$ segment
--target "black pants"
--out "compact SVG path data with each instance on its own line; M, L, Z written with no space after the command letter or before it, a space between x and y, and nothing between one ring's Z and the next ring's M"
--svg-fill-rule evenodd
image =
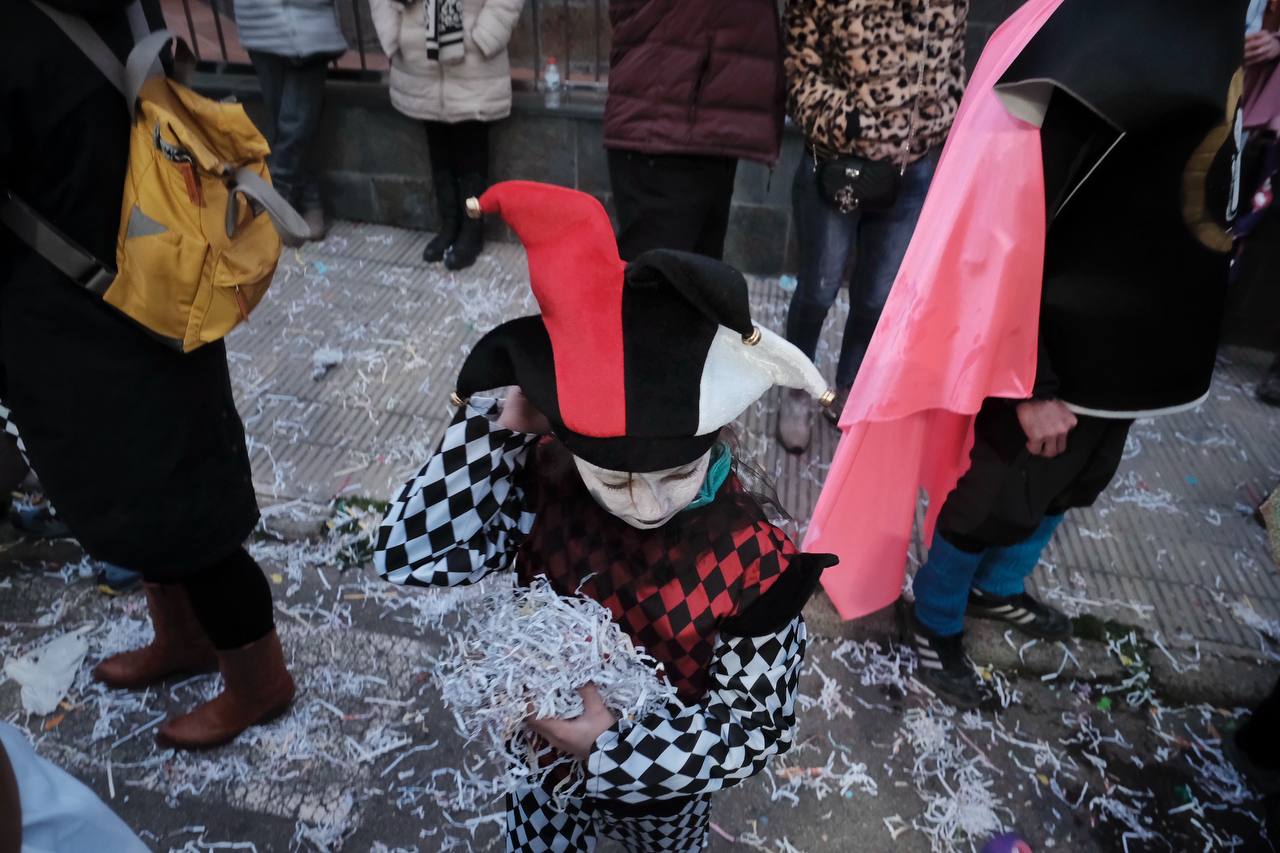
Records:
M237 649L260 639L270 632L274 626L272 596L269 583L255 560L241 547L228 556L182 580L200 624L217 650Z
M1114 476L1118 468L1132 421L1081 416L1068 438L1066 452L1050 459L1034 455L1026 449L1027 440L1016 417L1016 401L988 398L975 420L975 439L970 466L946 500L938 519L938 532L955 547L974 554L989 547L1007 547L1027 540L1047 515L1060 515L1069 509L1092 505Z
M480 121L468 121L453 123L425 121L430 161L433 173L450 172L456 176L474 175L487 180L489 167L489 123Z
M270 587L259 566L243 547L236 547L232 552L210 564L190 572L174 571L174 566L166 565L163 571L142 571L142 576L149 582L165 584L180 583L186 588L198 621L217 649L240 648L265 636L274 626L272 597ZM0 508L7 507L9 492L19 484L29 469L16 437L16 427L3 414L8 410L0 404L0 489Z
M1237 744L1250 760L1260 767L1267 770L1280 770L1280 737L1276 736L1277 727L1280 726L1280 683L1276 684L1268 696L1252 713L1244 725L1237 731L1236 740Z
M610 179L618 222L618 243L621 257L629 262L648 249L663 248L694 252L717 259L722 259L737 165L737 159L711 156L650 155L632 151L611 149L607 152Z

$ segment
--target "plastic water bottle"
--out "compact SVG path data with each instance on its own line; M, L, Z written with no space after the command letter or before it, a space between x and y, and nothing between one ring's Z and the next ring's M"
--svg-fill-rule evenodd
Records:
M554 56L548 56L543 75L543 82L545 106L549 108L556 109L560 107L562 86L560 73Z

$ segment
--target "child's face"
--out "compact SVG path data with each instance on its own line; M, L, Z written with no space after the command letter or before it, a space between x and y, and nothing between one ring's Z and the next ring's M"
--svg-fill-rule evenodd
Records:
M711 455L709 451L696 461L679 467L647 473L634 473L614 471L598 467L576 456L574 461L587 489L600 506L635 528L645 530L660 527L685 508L695 499L705 478Z

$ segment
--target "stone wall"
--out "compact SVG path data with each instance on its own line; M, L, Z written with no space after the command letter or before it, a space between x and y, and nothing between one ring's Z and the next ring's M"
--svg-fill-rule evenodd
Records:
M384 85L332 80L329 85L318 149L329 208L335 217L432 230L436 220L425 134L420 125L393 111ZM512 116L492 129L492 179L522 178L572 186L594 194L611 210L611 196L601 137L602 101L594 94L567 97L561 109L547 110L537 95L518 93ZM790 189L803 145L796 129L788 126L780 162L772 168L744 161L738 171L725 259L747 271L765 274L794 269L796 260L791 224ZM991 32L1021 0L972 0L967 54L971 66ZM253 76L203 75L199 85L215 94L234 94L258 115L258 92ZM494 223L495 237L501 237L501 226Z

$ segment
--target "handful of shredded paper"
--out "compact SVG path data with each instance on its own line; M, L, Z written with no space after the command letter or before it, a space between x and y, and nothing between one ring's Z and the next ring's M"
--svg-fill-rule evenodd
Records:
M570 765L570 773L554 787L558 797L579 795L583 776L577 761L558 755L524 726L526 718L573 718L585 710L578 688L592 682L600 691L604 704L618 716L624 726L658 710L676 698L675 690L661 675L661 665L633 645L605 607L583 596L560 596L541 575L527 588L494 579L490 590L472 608L459 633L450 638L448 652L436 661L435 675L443 702L453 711L460 733L483 750L497 774L490 784L457 789L475 792L444 804L456 809L481 807L481 790L496 795L525 786L542 784L558 766Z

